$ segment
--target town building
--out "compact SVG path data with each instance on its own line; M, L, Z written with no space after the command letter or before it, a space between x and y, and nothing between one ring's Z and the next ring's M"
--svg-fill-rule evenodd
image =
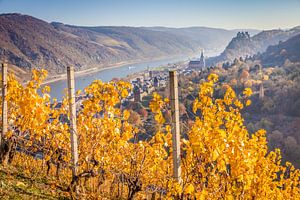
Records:
M136 84L133 89L134 102L140 102L141 100L141 93L140 89Z
M191 60L188 65L188 68L191 70L200 71L205 68L205 59L203 51L202 50L200 58L197 60Z
M154 77L153 82L154 87L159 87L159 82L158 77Z

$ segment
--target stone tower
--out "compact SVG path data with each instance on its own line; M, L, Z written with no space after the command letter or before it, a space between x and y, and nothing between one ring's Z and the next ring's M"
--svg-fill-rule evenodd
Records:
M264 91L263 82L261 82L259 94L259 99L262 100L264 99Z
M259 99L262 100L264 99L264 89L263 84L264 78L261 65L259 65L259 73L261 80L260 88L259 93Z

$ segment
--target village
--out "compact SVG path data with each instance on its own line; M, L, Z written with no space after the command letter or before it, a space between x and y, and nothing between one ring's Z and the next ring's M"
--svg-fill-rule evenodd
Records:
M148 108L149 101L152 97L153 92L157 92L162 89L168 87L169 81L169 71L176 70L179 76L187 76L195 72L201 72L205 67L205 58L202 50L201 54L198 58L186 61L183 61L175 63L170 63L166 65L160 66L156 68L149 68L146 70L139 72L133 73L122 79L124 81L131 83L133 89L129 93L127 97L121 102L124 107L128 107L128 105L136 104L140 104ZM83 101L88 98L86 94L82 93L82 94L76 96L75 98L76 112L79 112L83 107ZM55 107L58 109L62 106L62 102L57 102Z
M158 69L150 70L150 67L145 71L133 74L125 78L124 80L130 82L132 85L133 90L129 94L126 100L136 102L141 102L144 97L151 94L159 88L167 87L168 81L169 71L176 70L179 75L185 76L190 74L195 71L199 72L200 71L205 68L205 58L202 50L201 56L195 60L191 60L187 62L180 62L163 66Z

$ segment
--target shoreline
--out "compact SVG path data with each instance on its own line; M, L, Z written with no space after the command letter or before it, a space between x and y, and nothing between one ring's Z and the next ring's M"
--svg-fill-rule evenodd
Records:
M88 75L88 74L100 72L105 70L112 69L124 66L125 65L127 65L139 63L138 61L132 62L127 61L129 62L123 61L125 62L114 63L116 64L110 64L110 66L102 68L103 67L95 67L88 69L86 69L78 71L75 72L75 76L81 76ZM67 78L67 74L59 74L61 75L56 75L44 81L42 84L43 85L55 82L62 80L66 80Z
M166 57L162 57L155 59L147 59L143 60L139 59L135 60L118 62L119 63L111 64L107 65L107 67L95 67L88 69L86 69L75 72L75 76L77 76L77 77L86 75L99 72L106 70L117 68L127 65L137 64L145 62L156 61L158 61L168 59L175 59L176 57L180 57L184 55L178 55L176 56ZM45 80L41 85L44 85L59 81L68 79L67 78L67 74L59 74L61 75L56 75L50 78ZM194 55L186 55L186 57L192 56Z

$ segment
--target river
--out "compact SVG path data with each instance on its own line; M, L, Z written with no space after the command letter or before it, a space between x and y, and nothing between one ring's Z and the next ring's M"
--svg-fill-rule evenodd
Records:
M130 74L131 74L145 70L149 67L150 69L153 68L170 63L173 63L181 61L188 60L188 56L184 56L186 57L180 57L171 59L167 59L145 62L143 62L135 64L125 65L115 68L108 69L96 72L91 73L91 74L75 76L75 84L76 90L81 90L88 86L90 84L95 80L103 80L101 81L107 82L113 79L114 78L123 78ZM55 99L60 100L63 98L64 94L64 89L67 88L67 80L60 80L48 84L51 88L51 93L50 91L51 98L57 98Z

